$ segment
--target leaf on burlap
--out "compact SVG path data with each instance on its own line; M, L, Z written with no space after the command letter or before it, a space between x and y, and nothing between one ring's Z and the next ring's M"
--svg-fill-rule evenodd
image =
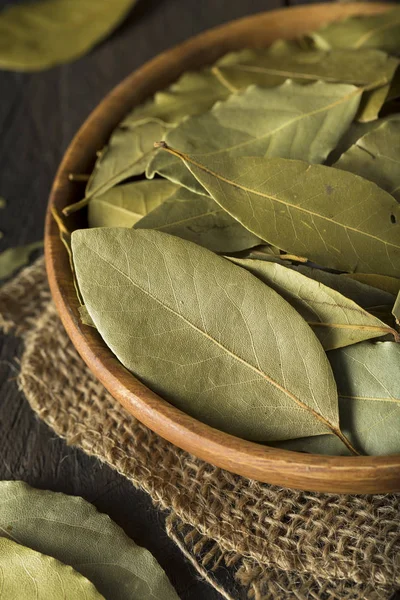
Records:
M396 331L363 309L354 302L330 287L310 278L295 270L273 262L232 258L230 260L250 272L288 301L308 323L320 341L325 350L329 350L346 346L370 339L388 334L400 339Z
M346 19L335 21L316 31L308 34L316 47L324 50L328 50L336 48L352 48L356 49L365 48L374 48L379 49L393 55L400 54L400 8L392 10L386 10L375 15L371 15L351 16Z
M400 453L400 344L391 342L365 342L349 347L327 352L334 373L338 388L340 420L342 430L356 448L366 455L386 455ZM348 449L333 435L323 435L272 444L285 449L321 454L349 455Z
M135 224L135 229L151 229L165 232L193 242L219 253L235 253L256 246L260 243L260 239L254 235L218 205L212 198L194 193L180 186L173 196ZM157 183L159 179L145 183ZM160 180L169 183L167 180Z
M332 432L342 437L337 427L337 401L334 381L322 347L308 325L286 301L252 275L221 257L193 243L157 231L114 228L76 230L72 236L73 255L80 288L86 306L103 339L121 362L148 386L182 410L212 426L247 439L258 440L279 439Z
M102 195L114 186L130 177L144 173L150 158L157 152L154 148L154 142L163 137L168 127L155 121L139 124L133 130L119 127L115 130L110 139L108 144L99 155L92 174L88 182L84 199L63 209L63 214L68 215L85 206L92 197Z
M333 166L336 168L348 171L354 173L374 182L380 187L388 192L400 202L400 120L389 120L362 137L350 148L341 157Z
M395 296L399 293L400 289L400 280L399 278L384 276L378 274L360 273L346 273L341 275L344 277L349 278L387 292Z
M135 3L135 0L116 0L99 4L98 0L82 0L72 3L68 0L36 0L5 8L0 14L0 68L27 71L34 71L47 68L57 64L67 62L78 58L87 52L97 43L103 39L120 24Z
M290 253L307 257L314 262L337 270L369 272L374 271L383 275L396 276L400 270L400 206L393 197L373 183L353 174L321 165L310 165L306 162L276 158L267 160L259 157L232 158L229 153L217 157L208 155L189 155L163 145L164 150L181 160L217 203L261 239Z
M60 600L71 598L86 600L104 600L103 596L99 594L91 582L71 567L62 563L55 559L30 549L6 538L0 536L0 594L3 599L44 600Z
M32 253L36 250L43 248L43 241L41 240L24 246L20 246L7 249L0 254L0 280L5 279L11 276L19 269L28 264Z
M5 208L6 204L6 200L2 197L0 197L0 209L1 209Z
M88 205L88 222L90 227L131 227L149 213L172 196L180 187L167 180L155 180L153 181L140 181L119 185L110 189L106 192L91 199Z
M166 575L152 555L145 549L138 546L106 515L98 512L92 505L79 497L34 489L22 482L4 481L0 483L1 504L0 521L0 535L12 539L17 542L71 566L91 581L105 598L116 600L178 600L178 596L169 582Z
M167 133L165 139L169 146L177 147L183 152L201 155L201 160L218 161L222 152L232 158L246 156L299 158L314 163L323 162L352 121L360 101L361 91L353 86L344 84L329 84L318 82L305 86L288 81L279 87L265 90L252 85L243 93L231 95L229 99L214 106L212 110L200 116L189 118ZM152 158L147 170L147 176L151 178L157 173L198 193L207 193L176 157L160 152Z

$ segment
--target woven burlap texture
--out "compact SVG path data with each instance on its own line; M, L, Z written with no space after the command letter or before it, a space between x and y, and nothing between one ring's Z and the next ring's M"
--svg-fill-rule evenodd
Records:
M24 338L25 348L21 361L20 386L32 408L60 437L108 464L148 493L159 508L169 511L168 532L202 574L215 584L226 598L242 597L243 593L256 600L332 600L387 600L400 585L400 494L357 496L345 496L294 491L258 483L209 465L168 443L125 412L88 370L72 345L51 302L43 263L41 259L0 289L0 326L8 332L14 330ZM223 589L214 576L222 562L234 568L238 585L234 592Z

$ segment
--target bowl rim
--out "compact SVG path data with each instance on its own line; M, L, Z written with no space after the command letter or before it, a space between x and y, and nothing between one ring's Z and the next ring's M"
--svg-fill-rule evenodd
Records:
M268 483L303 490L340 493L380 493L400 490L400 455L364 457L344 457L308 454L270 447L241 439L215 429L182 412L153 392L122 366L94 329L81 323L78 311L79 304L75 291L67 253L61 241L51 211L54 206L59 210L71 202L71 198L76 192L76 184L69 181L68 174L93 166L96 154L128 111L155 91L167 86L185 71L204 66L228 51L240 48L240 41L250 31L260 38L262 31L279 31L275 39L293 37L293 29L300 31L311 30L316 25L354 14L379 13L394 6L386 3L317 4L280 9L252 15L206 31L156 56L127 77L104 98L81 126L65 153L54 180L47 208L45 228L45 260L51 293L61 320L73 344L91 371L122 406L132 415L163 438L207 462L242 476ZM202 53L207 53L207 62L202 57Z

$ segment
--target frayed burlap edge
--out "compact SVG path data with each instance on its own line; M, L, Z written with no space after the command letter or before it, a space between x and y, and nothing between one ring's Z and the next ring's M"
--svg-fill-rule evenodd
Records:
M147 492L158 506L169 511L176 522L169 519L169 533L202 574L214 580L214 588L219 585L198 550L211 543L219 564L235 565L236 578L250 598L257 600L298 599L387 600L400 584L400 495L346 496L297 492L266 485L239 477L205 463L166 442L125 412L88 370L74 349L61 324L49 296L43 262L39 260L0 290L0 311L3 328L9 333L12 329L26 341L21 363L20 386L34 411L67 442L104 461ZM198 535L204 544L189 544Z

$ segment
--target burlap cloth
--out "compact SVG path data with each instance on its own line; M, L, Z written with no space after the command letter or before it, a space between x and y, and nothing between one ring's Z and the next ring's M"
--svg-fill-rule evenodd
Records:
M200 573L218 589L225 598L250 598L256 600L388 600L400 586L400 494L359 496L344 496L293 491L263 484L237 476L203 462L163 440L124 411L87 369L67 337L51 301L42 258L0 289L0 327L24 338L24 347L19 384L33 410L61 437L111 466L149 494L157 506L167 512L167 531ZM233 583L226 576L227 572L234 575Z

